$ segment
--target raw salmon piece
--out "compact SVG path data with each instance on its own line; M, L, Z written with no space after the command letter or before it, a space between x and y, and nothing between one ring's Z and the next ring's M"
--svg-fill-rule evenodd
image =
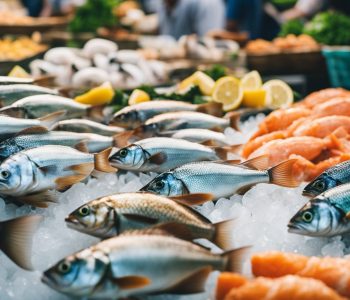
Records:
M268 253L254 254L251 259L253 275L262 276L275 278L289 274L298 275L304 277L309 277L320 280L343 296L350 297L350 260L339 258L326 257L322 258L316 257L308 257L296 254L277 252L266 252Z
M333 290L320 281L310 278L301 278L303 277L289 275L276 279L272 279L261 277L247 283L237 288L233 288L224 299L229 300L301 300L346 300Z
M229 293L232 288L236 288L241 286L247 283L249 281L244 277L236 273L224 272L219 275L216 288L216 300L223 300L228 293Z
M321 117L335 115L350 116L350 93L349 96L345 97L338 97L328 101L318 106L314 107L313 111L312 112L312 116Z
M344 89L340 88L327 88L329 89L325 89L312 93L305 98L304 99L304 100L299 104L307 108L313 108L317 105L319 105L330 100L331 99L337 97L345 96L349 96L350 92Z

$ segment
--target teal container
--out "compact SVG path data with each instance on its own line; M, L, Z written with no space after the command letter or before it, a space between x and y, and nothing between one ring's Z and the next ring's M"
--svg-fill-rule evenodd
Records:
M350 90L350 47L327 47L322 50L322 52L326 60L330 80L332 87L342 87Z

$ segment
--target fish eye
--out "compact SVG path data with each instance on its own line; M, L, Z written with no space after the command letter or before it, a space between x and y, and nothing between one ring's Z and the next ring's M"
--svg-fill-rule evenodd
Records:
M82 216L86 216L90 214L90 208L88 206L84 206L79 209L79 214Z
M65 262L61 262L58 266L58 271L63 274L65 274L69 272L71 268L71 264L69 262L63 261Z
M123 158L125 158L128 154L128 150L126 149L122 149L119 151L119 155Z
M162 181L157 181L155 184L156 188L159 189L163 189L165 185L166 184Z
M321 181L323 180L319 180L314 183L314 187L319 190L324 190L325 188L325 182Z
M1 177L5 179L6 179L10 176L10 172L5 170L2 170L0 173Z
M306 223L310 223L313 219L313 214L309 211L307 211L303 213L302 217L303 221L308 222Z

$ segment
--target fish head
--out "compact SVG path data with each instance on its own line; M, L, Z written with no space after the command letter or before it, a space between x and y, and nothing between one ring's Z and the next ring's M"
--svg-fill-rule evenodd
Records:
M11 190L15 189L21 185L21 164L17 163L11 159L6 159L0 166L0 191Z
M141 121L139 113L137 110L132 110L125 112L121 111L114 114L113 118L110 123L112 125L124 128L131 129L135 128L141 125Z
M183 181L175 177L173 173L171 171L160 174L156 177L149 183L141 189L141 191L145 191L161 195L168 196L174 196L179 195L188 194L189 192L186 186Z
M333 178L327 174L323 173L314 180L307 185L306 186L303 191L303 195L308 196L314 197L334 187L336 187L339 183Z
M140 145L132 144L122 149L121 149L113 155L109 159L112 165L116 167L121 169L125 168L130 169L136 169L146 162L146 154L144 150Z
M323 198L314 198L306 204L293 216L288 225L288 230L289 232L303 235L319 237L320 236L331 236L336 234L340 229L341 225L341 221L344 217L344 213L332 204L327 200Z
M99 237L108 237L113 235L117 235L117 232L111 232L115 229L114 219L114 215L112 207L103 202L97 200L83 205L71 213L65 220L68 227L78 231Z
M8 141L10 140L6 140L0 144L0 161L4 160L9 157L13 154L21 150L23 149L17 149L17 147L13 145L13 144Z
M96 287L102 280L106 273L108 266L108 259L105 254L98 252L92 252L89 248L76 255L65 258L49 269L44 272L41 281L57 291L74 296L81 296L79 297L89 296L93 293Z

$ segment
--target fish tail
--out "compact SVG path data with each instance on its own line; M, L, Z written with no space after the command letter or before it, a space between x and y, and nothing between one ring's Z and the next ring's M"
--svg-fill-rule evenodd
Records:
M231 145L233 146L217 147L213 147L214 150L219 158L223 160L227 160L227 157L229 153L234 154L239 154L240 150L242 149L242 145Z
M105 121L105 116L103 111L104 111L105 106L99 105L101 106L92 106L87 109L87 116L92 119L100 122Z
M233 229L235 225L236 219L232 219L224 221L214 224L213 225L215 229L215 233L213 238L212 241L218 246L223 249L232 249L234 245L232 230Z
M286 187L296 187L300 185L300 182L295 178L293 170L294 170L294 165L297 161L297 159L289 159L269 169L268 172L270 178L270 182L274 184Z
M231 272L236 272L241 273L243 265L244 260L248 253L251 247L252 246L247 246L239 248L232 250L228 250L221 254L221 258L222 257L226 258L226 263L224 271Z
M63 110L52 113L51 113L40 118L39 119L41 122L42 126L50 130L57 122L61 120L62 117L66 114L66 110Z
M230 127L231 127L237 131L241 132L240 125L239 127L241 114L240 112L232 112L234 113L230 113L229 117Z
M19 266L24 269L29 270L33 269L30 257L30 253L32 246L33 235L38 226L42 219L42 217L38 215L33 215L31 216L26 216L6 221L0 223L1 232L1 250L14 262Z
M112 167L109 162L109 156L111 152L112 148L109 148L97 154L94 154L95 162L95 169L98 171L109 173L117 172L117 169Z
M208 103L199 105L198 104L197 111L215 116L220 117L223 115L223 107L221 103L213 102Z
M125 131L117 134L113 136L113 145L117 147L118 148L122 148L128 145L129 144L129 140L134 136L134 131L130 130L132 131Z

